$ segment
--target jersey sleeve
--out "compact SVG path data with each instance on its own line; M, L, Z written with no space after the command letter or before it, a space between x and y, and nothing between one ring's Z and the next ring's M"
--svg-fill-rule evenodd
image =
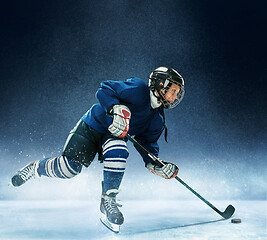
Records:
M96 97L100 104L106 112L111 106L115 104L119 104L119 97L121 93L122 90L119 82L113 81L103 81L105 82L101 82L100 88L98 90L96 94Z
M163 125L162 128L161 128L157 130L151 131L144 133L141 135L135 136L135 140L138 142L151 153L158 157L159 151L159 147L158 142L157 142L162 133L164 129ZM146 166L149 162L153 162L153 161L148 155L138 148L138 146L135 146L136 149L142 157L145 164Z

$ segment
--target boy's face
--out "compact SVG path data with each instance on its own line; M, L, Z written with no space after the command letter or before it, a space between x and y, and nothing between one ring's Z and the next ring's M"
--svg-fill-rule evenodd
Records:
M180 87L178 85L174 84L172 84L170 88L166 90L167 89L164 89L160 90L160 92L165 99L166 100L170 103L173 103L177 97L178 94L180 90Z

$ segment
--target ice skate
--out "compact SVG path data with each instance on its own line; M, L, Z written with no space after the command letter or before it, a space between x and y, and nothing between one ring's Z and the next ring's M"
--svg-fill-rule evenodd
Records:
M13 176L11 180L10 185L16 187L20 186L26 182L27 181L34 176L34 177L38 177L40 176L37 171L39 163L39 161L35 161L35 162L30 163L21 169Z
M122 214L118 208L122 206L116 202L116 195L120 192L116 189L112 189L105 192L107 193L102 193L100 209L101 213L101 217L100 219L103 224L111 230L116 233L118 233L120 229L120 225L122 225L124 221L123 215Z

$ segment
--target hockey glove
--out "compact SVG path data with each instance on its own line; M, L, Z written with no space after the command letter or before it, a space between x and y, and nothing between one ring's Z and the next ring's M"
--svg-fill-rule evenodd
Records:
M162 167L157 166L152 163L148 163L146 166L146 167L150 172L159 176L166 179L171 179L177 176L179 169L175 164L168 162L163 162L165 165Z
M129 129L129 122L131 117L131 113L128 107L124 105L114 105L110 111L109 110L109 114L113 116L113 121L112 123L108 128L112 135L119 138L124 138L126 135Z

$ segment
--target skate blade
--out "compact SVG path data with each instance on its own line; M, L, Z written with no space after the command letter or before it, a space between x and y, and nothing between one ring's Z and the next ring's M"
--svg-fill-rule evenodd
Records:
M14 187L14 186L11 181L8 183L9 188L10 187Z
M120 225L111 223L107 218L105 214L101 213L100 221L108 228L112 231L116 233L119 233L120 229Z

